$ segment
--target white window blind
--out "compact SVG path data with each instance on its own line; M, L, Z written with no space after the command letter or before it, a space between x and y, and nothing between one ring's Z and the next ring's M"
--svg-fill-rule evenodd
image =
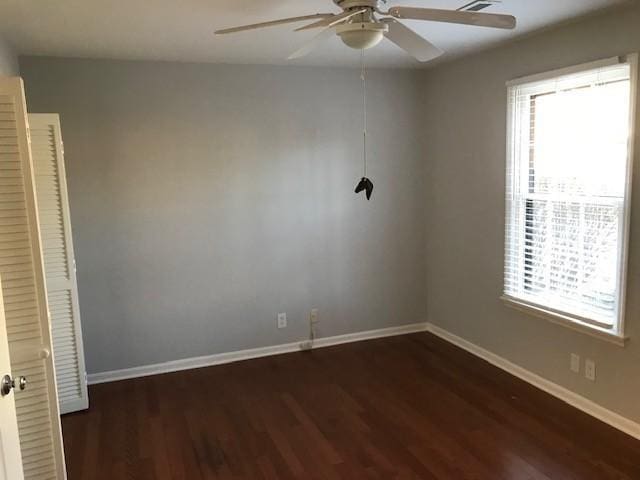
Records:
M630 169L631 65L615 61L608 64L509 86L509 143L507 173L505 270L504 297L597 328L619 333L623 311Z

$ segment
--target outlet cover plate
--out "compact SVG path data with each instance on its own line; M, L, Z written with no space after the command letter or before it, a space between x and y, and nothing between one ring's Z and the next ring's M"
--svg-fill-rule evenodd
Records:
M585 378L586 378L591 381L595 381L596 377L596 365L594 361L592 360L587 359L585 362Z
M576 354L572 353L571 355L570 366L570 370L575 373L579 373L580 371L580 356Z
M282 329L287 327L287 320L286 313L279 313L277 317L277 327L278 329Z

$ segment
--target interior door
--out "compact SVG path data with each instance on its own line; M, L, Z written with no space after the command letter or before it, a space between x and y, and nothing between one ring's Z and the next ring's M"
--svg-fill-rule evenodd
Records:
M22 462L13 389L11 384L5 384L0 395L0 480L24 480ZM4 310L4 303L2 297L2 290L0 287L0 378L6 382L12 382L10 360L6 329L6 322Z
M36 201L35 186L23 83L20 78L0 77L0 274L6 324L6 336L9 346L11 369L14 375L28 377L29 389L14 396L24 475L25 480L64 480L66 476L55 374L50 318L46 292L39 222Z
M46 282L47 295L51 317L54 357L60 410L62 414L88 409L88 395L74 255L64 161L64 155L59 116L55 114L29 114L32 153Z

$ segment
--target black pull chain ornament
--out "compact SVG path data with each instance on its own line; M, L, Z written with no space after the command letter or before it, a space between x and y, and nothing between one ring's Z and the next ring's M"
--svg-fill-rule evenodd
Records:
M364 177L362 177L355 190L355 193L359 193L363 191L363 189L366 193L366 196L367 200L370 200L373 190L373 183L368 178Z
M364 50L361 50L361 63L362 67L361 74L363 98L363 151L364 175L356 187L355 193L359 193L365 190L367 200L370 200L373 190L373 184L369 178L367 178L367 118L366 109L366 72L364 54Z

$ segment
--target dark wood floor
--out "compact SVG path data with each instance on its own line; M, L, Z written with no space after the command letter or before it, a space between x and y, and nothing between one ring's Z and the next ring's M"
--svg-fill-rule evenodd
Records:
M90 387L91 410L62 417L69 480L127 479L189 480L212 479L329 479L564 480L640 479L640 443L427 333L421 333L207 368Z

